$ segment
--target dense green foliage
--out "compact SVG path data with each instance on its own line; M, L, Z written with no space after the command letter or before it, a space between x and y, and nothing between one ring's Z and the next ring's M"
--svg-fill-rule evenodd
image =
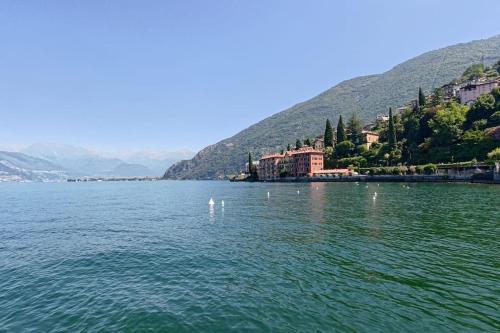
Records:
M303 146L303 145L300 139L297 139L296 141L295 148L298 149L302 148Z
M441 163L476 160L491 160L496 156L495 149L499 147L500 143L493 133L498 132L500 108L500 88L495 88L488 94L482 94L470 108L455 101L444 102L442 97L435 92L427 104L410 108L397 115L393 115L392 110L389 110L389 121L376 126L381 138L379 143L372 144L369 149L363 146L357 146L357 136L350 134L348 141L341 142L335 146L331 156L327 154L327 167L377 167L397 165L401 166L414 164ZM371 174L384 173L386 169L369 171ZM391 169L394 174L405 174L399 169ZM430 164L427 168L422 170L423 173L431 173ZM350 124L348 130L353 131Z
M326 122L325 130L324 135L324 146L327 147L333 147L334 141L334 134L332 126L329 119L327 119Z
M274 115L244 130L232 137L205 148L189 161L183 161L173 166L166 172L165 177L181 179L193 178L200 179L221 177L225 175L238 173L245 163L247 150L251 150L258 157L265 152L278 151L298 137L310 137L323 131L325 119L337 120L340 115L346 116L355 112L365 122L373 120L377 114L384 113L388 106L400 106L416 98L416 90L420 85L424 92L430 91L457 78L471 65L480 61L480 55L484 55L484 63L490 65L496 62L500 53L500 35L487 39L460 44L429 52L407 61L382 74L359 77L341 83L313 98ZM424 117L419 116L414 119L420 122L417 145L414 149L418 156L423 157L430 152L417 148L432 131ZM372 158L378 162L395 163L407 145L400 142L395 151L383 152L382 157L378 155ZM399 120L395 118L395 126L397 131ZM484 147L475 147L481 152ZM424 112L434 112L427 108ZM412 155L412 159L418 158Z
M461 105L456 102L441 103L435 106L431 104L422 108L408 110L399 116L405 129L402 139L398 144L402 147L403 152L401 158L394 162L405 163L412 163L468 161L472 159L485 160L488 152L500 145L500 143L487 133L494 131L493 127L498 125L495 113L500 111L500 88L496 88L489 94L484 94L469 108L465 105Z

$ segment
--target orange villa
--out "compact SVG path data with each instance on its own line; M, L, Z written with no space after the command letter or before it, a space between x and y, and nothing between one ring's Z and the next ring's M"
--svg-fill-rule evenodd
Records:
M315 171L323 170L324 160L324 154L322 150L310 148L311 147L305 147L300 149L288 152L285 154L290 158L285 158L282 162L282 170L286 172L287 176L294 177L312 176Z
M280 178L279 169L279 164L285 156L284 154L274 154L270 155L266 155L261 158L257 167L257 174L259 180L274 180Z
M304 147L297 150L289 151L284 154L279 154L265 155L259 160L258 171L258 176L259 180L275 180L280 178L282 173L288 177L298 177L311 176L318 171L323 170L324 160L324 154L322 150L316 149L309 147Z

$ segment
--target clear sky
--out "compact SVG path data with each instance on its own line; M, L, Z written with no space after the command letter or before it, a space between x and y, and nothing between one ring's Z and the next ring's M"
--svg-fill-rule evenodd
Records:
M29 144L35 142L64 143L102 149L198 149L232 135L264 118L315 95L343 80L362 75L382 72L403 61L430 50L461 42L490 37L500 32L500 0L452 1L295 1L289 0L235 1L166 1L85 0L35 1L1 0L0 8L0 144Z

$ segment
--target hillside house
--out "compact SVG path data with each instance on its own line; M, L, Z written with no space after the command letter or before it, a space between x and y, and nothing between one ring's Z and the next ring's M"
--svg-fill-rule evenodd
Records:
M375 132L371 131L364 130L363 129L362 134L363 141L367 149L370 149L371 145L374 143L379 141L379 134Z
M461 87L458 92L458 96L462 104L467 104L469 105L475 102L480 95L491 92L494 88L500 86L500 78L497 78L493 80L483 81L473 81Z

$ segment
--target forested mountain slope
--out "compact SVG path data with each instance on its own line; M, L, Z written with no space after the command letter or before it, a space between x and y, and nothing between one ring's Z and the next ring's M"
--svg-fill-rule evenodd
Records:
M373 120L377 114L387 112L388 107L398 107L415 98L420 85L427 94L433 89L447 83L460 76L467 67L482 60L489 65L500 58L500 34L488 39L459 44L428 52L400 64L385 73L360 77L344 81L313 98L267 118L255 124L233 136L201 150L193 159L179 162L168 169L165 174L165 178L174 179L214 179L238 172L244 166L248 152L252 152L258 158L263 152L280 150L297 138L312 137L322 133L327 118L336 123L339 115L348 116L355 111L365 121Z

